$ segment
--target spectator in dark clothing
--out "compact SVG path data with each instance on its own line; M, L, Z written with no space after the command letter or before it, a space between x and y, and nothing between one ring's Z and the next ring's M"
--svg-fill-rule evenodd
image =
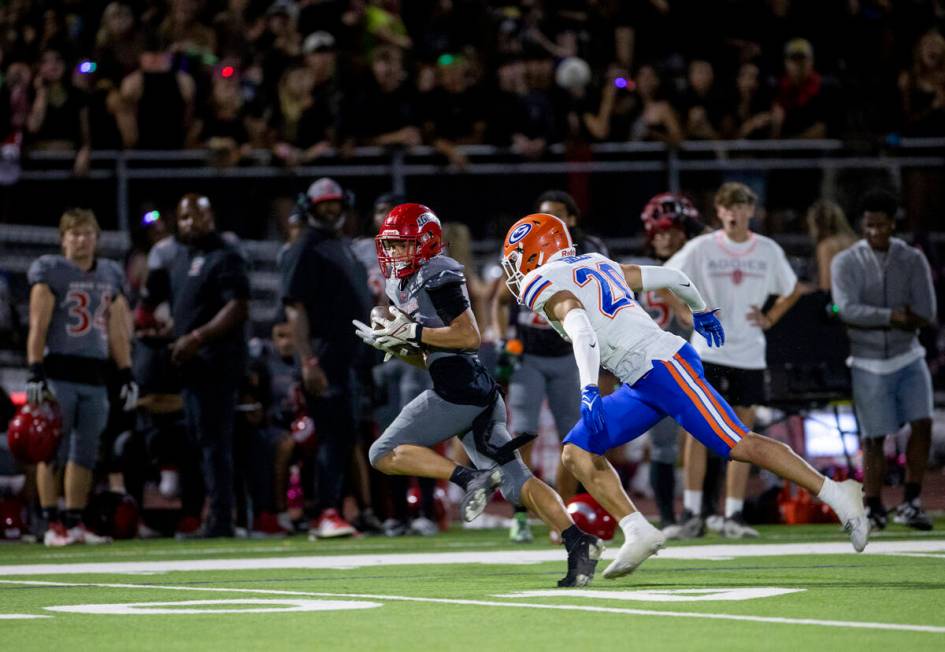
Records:
M177 211L177 238L181 244L170 250L171 259L164 275L154 270L148 276L148 293L143 303L144 311L151 310L167 298L170 302L175 339L171 347L171 361L180 368L186 418L190 436L199 451L203 481L210 503L209 518L195 537L233 537L233 431L238 387L243 375L246 359L243 325L248 316L249 283L244 259L236 247L228 243L217 233L212 209L206 197L187 193L180 202ZM184 501L199 513L204 499L193 489L195 477L193 472L186 474L185 485L191 487Z
M757 138L767 138L770 134L772 118L770 93L761 76L758 66L752 62L745 62L739 68L736 79L733 99L727 114L723 120L723 137L744 139Z
M331 111L331 107L326 103L317 102L313 95L313 73L305 66L293 66L286 71L279 86L277 103L274 108L271 124L275 143L273 151L277 158L287 165L292 166L311 161L330 152L334 132L335 118Z
M335 181L323 177L309 186L304 203L306 225L297 240L287 250L281 261L282 295L300 364L308 411L318 433L318 448L315 461L317 506L309 537L326 538L351 535L356 531L340 514L343 485L350 459L356 422L355 412L358 396L355 374L355 362L364 351L351 326L351 320L366 320L372 303L368 290L366 272L340 234L347 209L344 192Z
M73 86L65 76L66 66L60 53L54 50L47 50L41 55L39 67L34 82L35 95L27 123L30 147L40 150L77 151L73 172L78 175L86 175L90 162L90 141L88 103L88 97Z
M198 135L196 140L197 144L209 148L214 154L214 161L217 165L226 166L237 164L242 157L249 153L249 137L246 125L246 118L238 74L230 67L228 78L218 71L213 78L209 104L203 117L196 123L195 130Z
M773 119L772 138L785 138L815 139L828 137L831 126L832 103L840 99L833 96L831 82L814 69L814 55L812 46L806 39L797 38L789 41L784 50L784 65L785 71L778 83L773 109Z
M724 100L715 85L715 74L711 63L705 60L698 59L690 62L688 72L688 86L680 102L680 113L686 138L696 140L716 140L720 138L725 110Z
M125 147L141 149L182 149L185 145L192 125L194 113L195 83L188 73L173 70L171 54L158 37L152 35L147 38L139 62L139 69L126 77L121 84L122 109L118 122Z
M136 70L144 42L142 36L136 27L134 14L129 6L121 2L111 2L105 8L101 18L101 23L95 38L94 58L99 79L109 79L117 87L123 78Z
M354 144L386 146L391 145L412 146L419 145L421 141L414 90L405 83L406 75L404 70L401 51L387 46L374 48L371 65L371 76L361 82L351 95L351 103L342 113L341 132L349 145Z
M930 31L921 37L916 45L911 69L900 71L898 82L900 93L903 118L903 133L910 136L923 137L938 137L945 136L945 36L937 32Z
M466 155L457 149L457 145L474 144L481 144L486 129L485 118L478 91L470 86L468 63L461 57L455 58L450 55L444 55L440 60L437 67L438 85L424 102L424 107L427 113L424 120L424 130L436 150L447 157L450 163L460 169L464 169L468 162Z

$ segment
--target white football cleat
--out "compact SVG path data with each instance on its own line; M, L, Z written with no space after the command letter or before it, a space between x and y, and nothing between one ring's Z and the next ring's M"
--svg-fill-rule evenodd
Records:
M862 552L867 545L870 529L870 522L863 501L863 489L861 483L851 479L838 483L840 499L836 505L830 505L841 521L843 528L850 536L851 542L856 552Z
M88 530L85 525L80 523L76 526L68 530L69 536L73 538L76 543L91 545L100 545L112 543L112 538L107 536L102 536Z
M75 544L77 541L61 523L55 522L49 524L47 531L45 532L43 541L45 546L50 547L62 547Z
M643 527L634 528L630 536L625 535L625 541L619 550L616 558L603 572L603 577L607 579L615 579L632 573L641 563L664 547L666 538L661 531L647 522Z
M722 536L726 538L736 539L747 538L756 538L760 537L759 532L755 529L746 524L740 512L738 512L731 517L728 517L723 520L721 531Z

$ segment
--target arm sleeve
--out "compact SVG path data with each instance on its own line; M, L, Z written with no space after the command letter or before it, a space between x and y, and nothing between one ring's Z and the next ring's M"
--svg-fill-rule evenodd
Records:
M699 291L684 272L677 269L653 266L640 266L643 291L663 289L668 289L685 302L693 312L700 312L706 310L707 306Z
M915 264L911 267L910 290L910 309L916 314L934 323L937 312L936 298L929 264L922 252L915 249Z
M881 328L889 325L892 309L885 307L873 306L861 302L861 286L863 275L857 267L855 259L845 253L834 257L831 266L832 288L832 297L839 310L839 314L842 321L850 326L869 328Z
M580 382L582 388L590 384L597 385L600 365L600 352L597 336L584 310L577 308L569 311L565 317L562 325L572 342L574 355L578 367Z
M427 289L429 295L437 314L445 325L449 325L471 305L464 292L462 283L456 282Z

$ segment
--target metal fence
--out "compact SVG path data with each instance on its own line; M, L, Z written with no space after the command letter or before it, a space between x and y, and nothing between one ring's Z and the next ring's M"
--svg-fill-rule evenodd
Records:
M375 195L391 190L421 199L451 217L469 223L476 237L492 237L509 217L528 209L540 190L552 187L569 189L590 212L596 230L613 237L632 236L636 230L632 218L648 196L667 189L705 196L724 179L735 178L753 185L770 209L798 212L819 196L832 196L843 202L860 195L865 185L878 182L907 190L912 172L925 176L918 190L907 193L932 207L919 209L918 220L936 220L934 199L925 188L932 185L945 167L945 139L904 139L879 143L826 140L755 141L687 141L674 148L661 143L605 143L587 146L553 145L541 160L526 160L508 150L487 146L463 146L470 162L463 171L452 167L430 148L393 149L360 148L347 158L336 152L313 165L290 168L275 165L269 150L256 150L236 167L219 167L210 150L158 151L98 151L92 153L92 168L87 177L76 179L71 172L71 152L33 152L25 157L18 183L0 189L0 219L7 223L50 223L66 205L79 204L93 207L108 228L126 231L136 223L140 206L171 206L183 192L197 188L211 196L236 231L256 239L267 235L274 197L291 197L318 176L333 176L357 192L361 209L367 208Z

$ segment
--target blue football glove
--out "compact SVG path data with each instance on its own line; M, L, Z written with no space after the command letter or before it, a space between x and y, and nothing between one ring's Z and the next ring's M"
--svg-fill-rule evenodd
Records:
M585 426L591 435L600 436L607 436L607 431L604 408L600 394L599 387L593 384L587 384L582 391L581 404L581 410L582 420Z
M706 339L709 347L719 347L723 345L725 340L724 330L720 322L716 316L718 309L695 313L693 315L694 329Z

